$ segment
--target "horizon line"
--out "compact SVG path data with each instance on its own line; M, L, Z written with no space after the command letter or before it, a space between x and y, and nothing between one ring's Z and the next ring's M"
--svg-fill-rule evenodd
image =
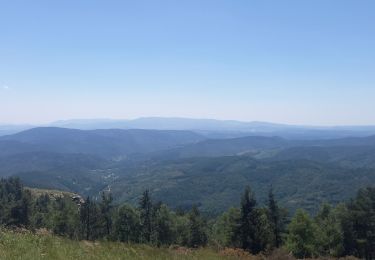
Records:
M312 128L334 128L357 127L375 127L375 123L373 124L334 124L330 125L326 124L309 124L289 123L268 121L256 120L248 120L226 119L193 117L159 116L139 116L141 117L127 118L77 118L59 119L51 121L40 123L35 122L33 123L28 123L24 122L14 123L0 122L0 126L14 126L43 127L52 126L57 123L73 121L119 121L117 122L125 121L129 122L142 119L153 119L186 120L194 120L201 121L208 120L206 121L229 122L234 122L246 124L256 123L265 124L278 125L282 126Z

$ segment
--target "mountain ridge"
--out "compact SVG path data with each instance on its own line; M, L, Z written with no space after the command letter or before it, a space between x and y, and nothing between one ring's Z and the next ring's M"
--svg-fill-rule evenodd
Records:
M210 137L236 137L246 135L255 135L270 136L275 135L295 139L312 139L327 138L325 139L353 136L363 136L375 134L375 126L368 125L340 126L324 126L302 125L276 123L259 121L219 120L221 119L201 119L177 117L140 117L142 118L130 119L77 119L61 120L41 125L30 126L22 125L0 125L0 135L11 134L35 127L61 127L85 130L104 129L133 129L166 130L189 130L197 132Z

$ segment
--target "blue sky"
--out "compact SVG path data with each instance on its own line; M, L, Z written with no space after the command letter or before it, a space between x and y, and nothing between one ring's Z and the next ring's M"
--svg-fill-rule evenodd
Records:
M132 118L144 116L168 116L267 121L284 123L326 125L375 124L375 0L282 0L237 0L123 1L68 0L58 1L0 0L0 123L43 123L61 119L80 118Z

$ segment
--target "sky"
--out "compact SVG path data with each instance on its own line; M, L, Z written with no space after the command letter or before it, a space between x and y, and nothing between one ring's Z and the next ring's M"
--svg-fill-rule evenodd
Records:
M152 0L122 1L108 0L66 0L62 1L40 0L0 0L0 123L16 124L23 123L45 123L57 120L80 118L100 118L127 119L153 116L226 119L248 121L264 121L280 123L318 125L375 125L375 0L193 0Z

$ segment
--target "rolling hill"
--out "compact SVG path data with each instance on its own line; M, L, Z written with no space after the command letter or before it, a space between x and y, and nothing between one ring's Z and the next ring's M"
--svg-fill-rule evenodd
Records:
M48 127L42 128L35 128L11 135L0 137L0 145L3 149L0 155L7 155L21 153L25 151L44 151L62 153L79 153L96 155L105 158L123 157L132 154L152 152L177 147L185 144L197 142L206 139L195 133L188 131L170 131L148 130L121 130L117 129L101 130L92 130L86 131L82 130Z
M308 160L329 161L336 161L347 158L349 159L360 154L367 158L369 154L374 154L375 142L375 136L361 137L342 138L323 140L290 140L279 137L248 136L244 137L223 139L210 139L195 143L189 144L176 148L157 152L153 155L149 154L151 158L164 159L172 159L196 157L217 157L222 156L245 155L251 156L258 159L270 158L276 160L304 159Z
M136 203L140 195L146 188L150 190L155 198L177 208L187 208L197 204L205 213L216 214L232 206L238 205L240 195L246 185L250 185L261 203L266 201L269 188L273 186L275 193L281 204L292 211L300 207L315 213L321 203L326 202L336 203L350 198L359 188L375 183L375 169L368 169L360 168L352 169L341 167L335 164L316 162L305 160L290 160L274 162L266 162L253 159L247 156L231 156L227 157L203 158L193 158L159 162L153 162L128 170L122 169L123 176L116 180L111 186L111 190L118 200Z
M108 167L108 161L96 156L85 154L75 154L47 152L31 152L16 154L4 157L0 157L0 176L5 177L17 175L30 187L54 189L77 192L83 194L91 194L91 190L95 193L107 185L111 177Z
M312 140L292 140L279 137L251 136L222 139L208 139L194 132L173 130L125 130L117 129L83 130L49 127L30 129L17 134L0 137L0 176L19 176L29 187L66 190L86 195L97 196L101 190L111 190L117 200L136 203L141 193L147 188L151 190L155 198L163 201L173 207L189 208L195 203L208 214L217 214L231 206L237 205L239 196L245 185L251 185L260 201L264 203L268 188L272 185L281 204L292 210L301 207L314 212L324 200L333 203L350 198L358 188L375 183L375 136Z
M201 157L214 157L247 154L254 155L258 155L262 153L276 151L290 146L294 143L285 139L278 137L247 136L249 137L245 137L226 139L214 139L206 140L193 144L185 145L185 146L156 153L157 158L178 158Z

